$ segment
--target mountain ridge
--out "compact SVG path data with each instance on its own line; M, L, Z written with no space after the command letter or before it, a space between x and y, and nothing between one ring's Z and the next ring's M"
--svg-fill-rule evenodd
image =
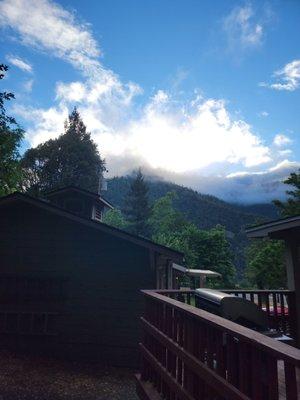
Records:
M219 224L223 225L229 230L235 232L240 231L240 227L251 225L257 220L270 220L278 217L275 205L266 203L246 205L235 203L230 203L220 199L212 195L199 193L199 192L190 188L170 182L159 180L158 179L152 180L145 177L149 190L149 199L151 203L169 192L175 192L174 207L185 215L190 221L195 223L200 228L207 229ZM124 205L124 200L133 179L131 175L108 179L108 189L104 196L117 207L122 209Z

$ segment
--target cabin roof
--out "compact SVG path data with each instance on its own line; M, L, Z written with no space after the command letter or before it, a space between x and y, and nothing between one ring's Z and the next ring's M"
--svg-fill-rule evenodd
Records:
M288 217L271 221L269 222L260 224L250 228L246 229L247 236L251 238L259 238L268 237L284 238L286 234L289 234L295 232L299 232L300 228L300 215L295 215L297 216Z
M68 192L75 192L80 193L93 199L96 201L103 203L103 204L112 209L114 208L112 204L97 193L92 192L88 190L80 188L76 186L66 186L66 187L55 189L46 193L45 196L50 198L58 194L62 194Z
M0 199L0 207L17 201L21 201L35 206L39 208L44 209L57 215L64 217L73 221L103 232L115 236L133 243L150 249L158 252L174 260L183 261L185 255L181 252L156 243L148 239L129 233L117 228L108 225L102 222L82 217L72 213L45 200L38 199L23 193L16 192Z

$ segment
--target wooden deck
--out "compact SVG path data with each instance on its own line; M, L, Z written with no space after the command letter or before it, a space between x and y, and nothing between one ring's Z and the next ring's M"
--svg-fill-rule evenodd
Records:
M156 400L160 399L173 400L251 400L300 400L300 350L282 343L249 329L174 299L174 291L144 291L145 303L145 313L141 319L143 332L143 338L140 345L141 357L141 369L140 374L137 378L137 391L141 400Z

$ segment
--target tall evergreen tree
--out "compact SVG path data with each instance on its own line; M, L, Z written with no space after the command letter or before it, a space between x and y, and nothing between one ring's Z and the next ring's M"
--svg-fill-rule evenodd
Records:
M34 148L28 150L23 157L22 162L24 177L23 185L26 191L36 195L53 189L70 185L74 185L92 191L97 192L99 180L99 175L105 171L105 162L101 158L95 143L91 139L90 133L88 133L79 113L75 107L65 124L65 133L61 135L56 139L48 141Z
M284 181L285 184L289 185L295 189L286 191L286 194L289 196L286 202L282 202L278 200L274 200L274 204L278 207L281 212L282 216L291 216L300 214L300 169L296 172L291 173L289 177Z
M124 213L129 223L129 228L132 233L143 236L148 236L149 232L148 221L150 214L150 209L148 195L148 187L145 182L144 177L140 168L139 168L136 174L135 178L132 182L128 193L125 202Z
M14 94L9 92L0 92L0 196L8 194L15 190L18 186L21 178L21 173L19 159L19 148L24 132L19 126L13 117L7 116L5 106L5 102L14 99ZM8 68L5 64L0 64L0 80L3 79Z

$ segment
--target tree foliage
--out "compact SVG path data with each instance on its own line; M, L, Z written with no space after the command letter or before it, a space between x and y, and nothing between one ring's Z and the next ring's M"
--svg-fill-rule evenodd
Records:
M232 260L232 255L229 243L227 241L224 228L220 226L207 230L202 230L192 223L186 220L183 214L175 210L173 206L173 201L176 196L174 193L168 193L167 195L157 200L152 207L152 214L149 220L149 224L152 232L152 239L157 242L175 249L184 252L188 268L212 269L222 275L221 280L211 280L210 286L233 287L235 282L236 272Z
M132 233L143 236L148 236L149 232L148 225L148 219L150 215L151 211L149 204L148 193L148 187L144 179L141 169L139 168L127 194L124 209L124 213L129 225L129 229Z
M177 196L175 192L169 192L154 202L149 220L149 225L153 240L155 240L157 236L162 235L167 235L171 232L178 231L182 231L188 224L182 213L176 210L173 206L173 202Z
M284 243L280 241L264 239L266 240L253 241L247 249L246 258L247 263L245 273L246 278L251 286L254 286L260 289L275 289L282 288L287 286L286 270L284 264ZM283 182L288 185L289 185L294 189L285 191L288 197L285 202L274 200L273 203L277 206L280 211L282 216L286 217L300 214L300 169L299 172L294 172Z
M177 185L173 183L156 179L147 179L147 185L149 189L149 201L151 205L168 193L173 192L177 195L173 197L172 203L175 210L181 213L187 221L194 223L198 228L206 230L214 227L219 224L225 227L227 240L229 241L234 254L234 263L237 269L239 278L242 277L246 263L245 258L245 250L249 243L244 230L245 226L249 226L255 223L259 216L265 219L276 219L278 216L276 207L272 204L240 206L240 205L227 203L213 196L205 195L183 186ZM108 190L105 196L111 203L123 210L127 192L133 179L132 176L113 177L108 182Z
M0 92L0 196L8 194L14 191L18 187L21 177L21 173L19 159L19 148L24 132L19 126L14 118L7 115L5 107L5 101L9 101L14 98L14 94L9 92L3 91L5 92ZM0 64L0 80L3 79L8 68L5 64Z
M61 135L56 139L52 139L34 148L27 150L22 160L22 165L24 173L24 178L23 185L25 190L35 195L57 188L72 185L78 186L85 189L97 192L99 180L99 176L105 169L105 163L101 158L96 146L86 128L78 111L74 108L65 125L65 133Z
M128 228L128 224L120 210L115 208L108 211L104 214L102 221L107 224L114 227L125 230Z
M296 172L291 173L289 177L283 182L288 185L289 185L295 189L286 191L286 194L289 196L286 202L282 202L278 200L274 200L274 204L278 207L282 215L287 217L289 216L300 215L300 169Z
M174 192L170 192L155 201L151 208L151 212L145 223L150 238L157 243L164 245L184 253L188 268L212 269L222 275L222 279L216 279L208 280L208 286L213 287L224 287L229 288L234 287L236 279L236 270L233 263L233 256L230 245L226 237L225 229L219 225L213 228L205 230L201 230L194 224L187 220L183 214L174 208L173 203L177 196ZM130 230L132 224L122 216L119 210L111 210L104 217L104 222L121 229ZM136 201L136 197L129 197L128 201L132 198Z
M287 286L286 277L286 271L284 265L284 246L283 242L274 240L264 239L265 240L253 241L247 251L247 264L245 274L251 286L257 287L259 289L275 289L284 288Z

